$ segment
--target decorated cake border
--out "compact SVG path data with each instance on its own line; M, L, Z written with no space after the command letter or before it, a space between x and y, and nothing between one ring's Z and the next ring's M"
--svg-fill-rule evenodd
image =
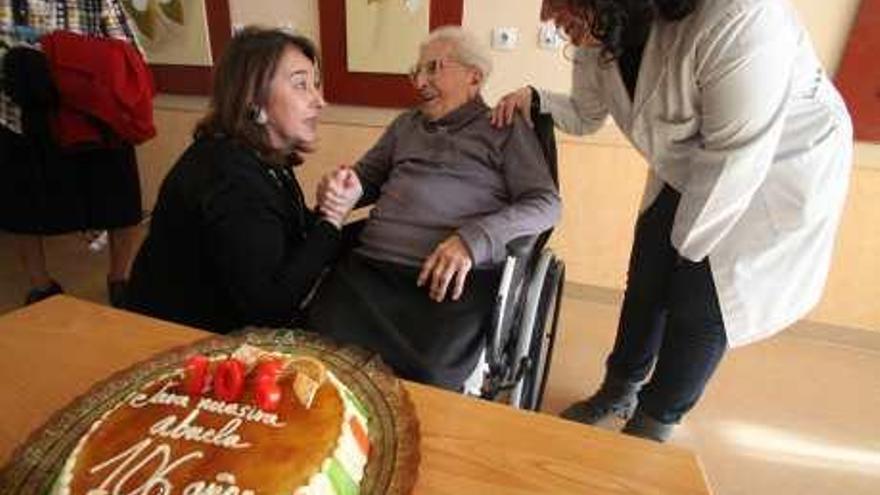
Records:
M370 414L369 434L372 448L360 492L371 494L402 495L410 493L417 477L420 454L419 426L414 407L402 383L395 378L377 355L356 347L341 345L318 335L300 330L249 328L234 334L210 337L163 352L114 374L93 386L85 393L57 412L16 449L9 461L0 471L0 493L45 494L50 492L66 460L80 438L103 413L147 382L158 377L173 367L182 365L186 358L196 353L207 354L230 353L244 343L297 356L309 356L321 360L358 398Z

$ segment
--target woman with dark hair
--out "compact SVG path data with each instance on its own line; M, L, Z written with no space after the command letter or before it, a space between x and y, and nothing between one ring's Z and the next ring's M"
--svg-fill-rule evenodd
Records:
M247 28L233 38L216 70L209 114L196 126L194 140L163 181L148 235L134 263L127 298L130 308L143 313L217 332L225 332L247 325L273 326L294 324L300 316L300 307L326 265L337 256L340 245L340 226L352 205L348 203L318 217L308 210L292 167L302 162L299 152L308 150L315 144L317 118L325 103L320 92L317 51L308 39L278 30Z
M820 299L830 266L833 247L848 188L853 144L851 122L843 102L817 59L806 32L787 0L544 0L542 19L552 19L567 33L574 48L572 94L561 95L526 87L504 96L492 113L494 125L507 125L516 111L528 115L533 108L551 114L562 131L582 135L600 128L609 113L651 168L636 229L615 345L606 362L606 375L598 392L564 410L563 417L591 424L615 414L629 418L623 432L663 442L699 398L726 350L769 337L804 316Z

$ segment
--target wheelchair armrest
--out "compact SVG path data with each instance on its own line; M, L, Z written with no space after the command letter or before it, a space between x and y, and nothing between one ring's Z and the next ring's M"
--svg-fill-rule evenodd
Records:
M516 238L510 241L506 246L508 255L520 259L525 259L530 255L534 247L537 237L538 236L529 235Z
M541 235L527 235L513 239L506 244L507 258L503 267L494 305L487 337L487 351L486 355L487 363L493 372L497 372L503 365L504 346L506 342L507 335L515 317L519 294L519 287L522 283L526 274L532 258L541 239Z
M534 235L526 235L511 240L506 246L507 254L519 260L527 259L531 255L538 237ZM349 222L342 226L342 231L343 245L350 249L356 247L361 233L366 225L367 218L362 218Z

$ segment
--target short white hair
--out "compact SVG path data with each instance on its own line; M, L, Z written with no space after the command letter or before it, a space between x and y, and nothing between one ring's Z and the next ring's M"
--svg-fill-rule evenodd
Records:
M485 82L492 70L492 60L485 45L469 32L459 26L449 25L440 27L432 31L420 45L420 51L430 44L437 42L449 43L453 49L453 56L457 62L471 67L478 70L482 74L481 84Z

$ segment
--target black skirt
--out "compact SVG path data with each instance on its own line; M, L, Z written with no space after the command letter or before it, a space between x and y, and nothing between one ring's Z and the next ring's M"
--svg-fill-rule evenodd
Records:
M376 352L402 378L459 391L474 368L485 343L485 338L501 270L474 270L469 273L462 297L457 301L435 302L429 298L427 288L416 286L419 269L371 259L352 253L342 260L319 288L309 308L309 329L344 343L356 345Z
M0 230L22 234L43 235L58 234L91 229L114 229L138 224L142 217L140 185L134 148L127 144L118 147L91 149L73 152L60 152L46 141L35 141L0 126Z

